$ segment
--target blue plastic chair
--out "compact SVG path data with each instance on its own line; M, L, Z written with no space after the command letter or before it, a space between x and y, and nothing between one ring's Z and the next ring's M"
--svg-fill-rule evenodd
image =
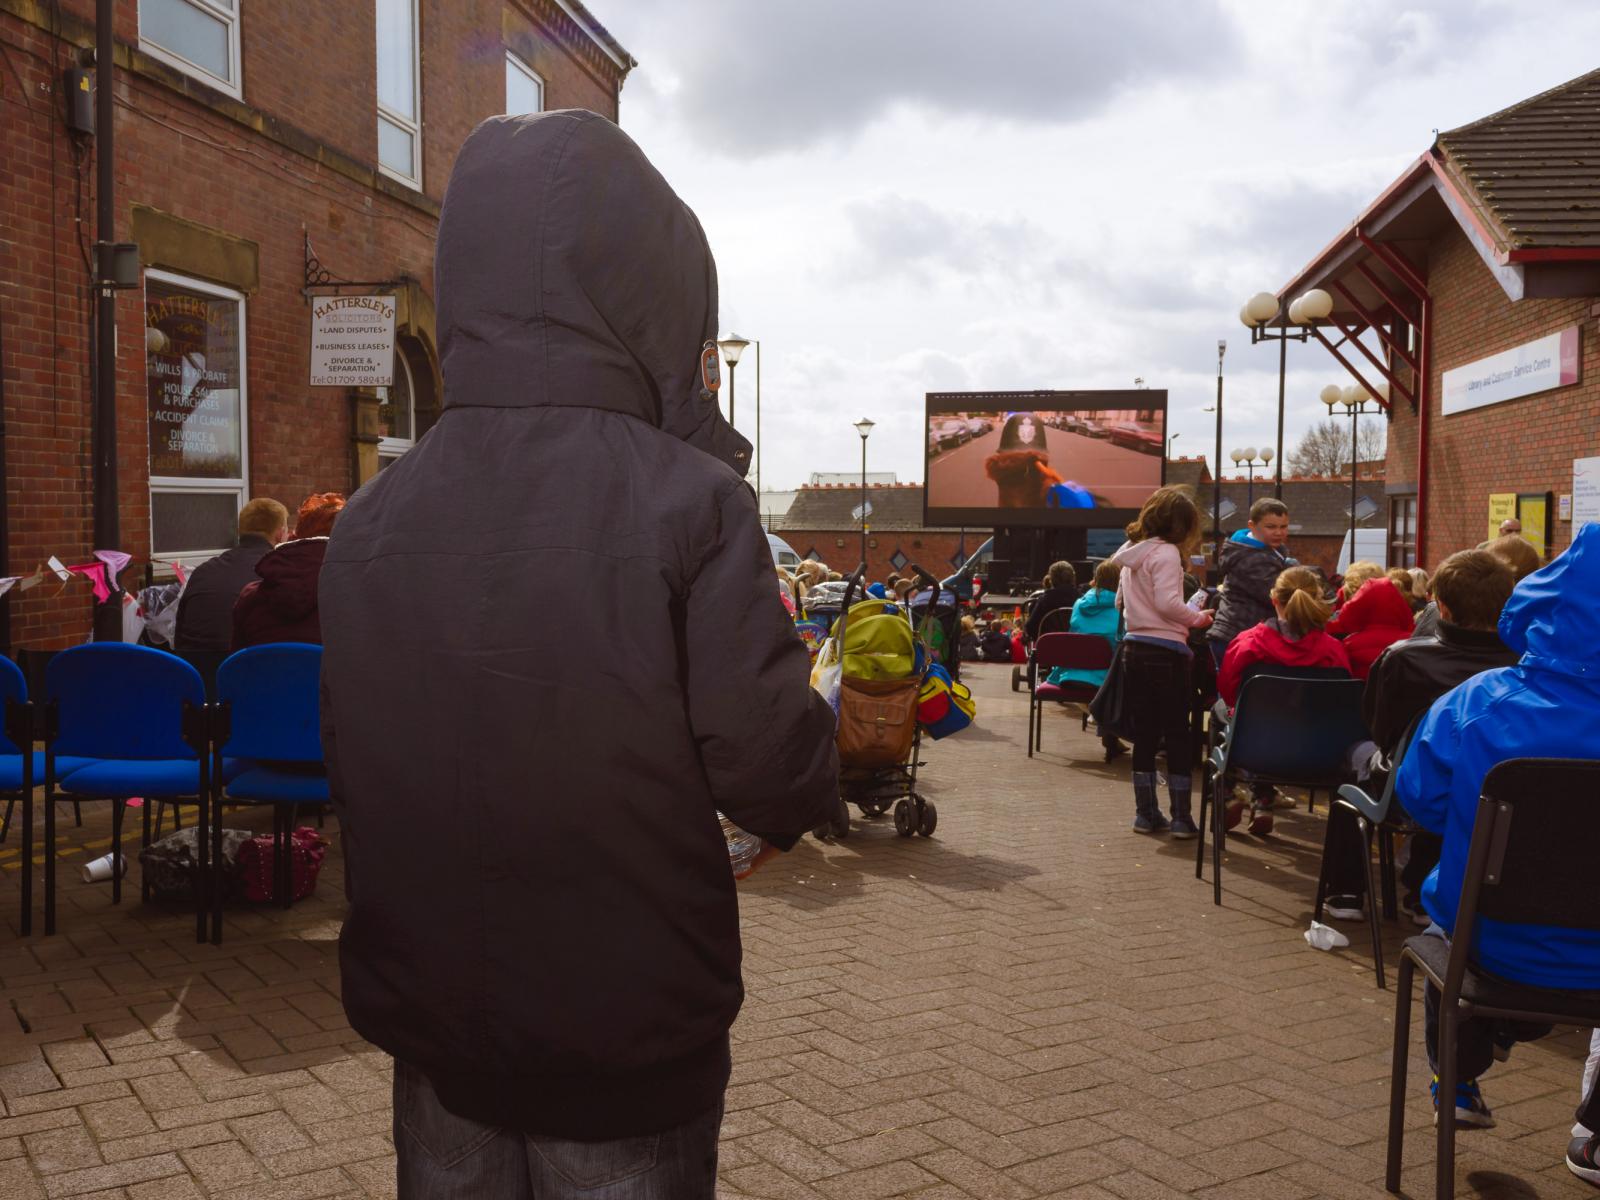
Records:
M1333 790L1353 779L1348 766L1349 747L1369 738L1362 715L1363 682L1356 679L1291 678L1259 673L1244 682L1222 745L1214 748L1210 758L1210 786L1202 789L1196 867L1197 878L1202 877L1208 808L1212 819L1214 903L1221 906L1221 864L1225 805L1218 794L1220 782L1237 772L1249 776L1253 782Z
M204 684L195 669L171 654L131 644L102 642L73 647L52 657L46 669L44 708L45 771L45 934L55 932L55 873L56 851L54 805L57 789L68 798L110 800L113 806L113 903L121 902L122 820L127 799L143 796L143 845L149 845L152 803L191 800L199 807L200 847L197 886L197 938L204 939L205 898L211 876L205 850L208 793L207 718Z
M230 656L217 671L217 694L220 711L214 745L213 776L217 781L219 815L222 802L272 805L274 812L274 898L286 909L292 901L291 840L294 822L300 805L328 805L330 797L320 736L320 684L322 647L313 644L277 643L246 648ZM213 915L212 941L221 943L220 894Z

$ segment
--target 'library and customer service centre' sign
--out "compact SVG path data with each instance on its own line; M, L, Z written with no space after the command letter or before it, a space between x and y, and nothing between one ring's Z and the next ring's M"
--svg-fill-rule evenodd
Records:
M1442 376L1442 413L1449 415L1532 395L1579 381L1579 327L1575 326L1445 372Z

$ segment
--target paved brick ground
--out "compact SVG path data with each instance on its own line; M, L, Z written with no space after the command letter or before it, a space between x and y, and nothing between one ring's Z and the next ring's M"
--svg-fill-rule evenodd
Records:
M1049 713L1044 756L1023 756L1024 704L1005 689L1009 669L977 668L981 726L928 750L924 790L941 808L936 839L899 840L888 821L858 821L850 839L828 847L810 840L743 886L749 998L738 1026L722 1153L724 1197L924 1200L1197 1196L1282 1199L1379 1197L1393 994L1375 990L1359 928L1351 951L1321 955L1304 941L1322 821L1299 808L1280 819L1278 837L1230 846L1223 909L1193 877L1191 847L1131 835L1126 764L1101 765L1098 744L1058 712ZM78 883L73 864L103 852L108 822L89 812L65 870L60 935L17 939L16 842L0 849L0 915L11 931L0 958L0 1198L90 1196L102 1198L393 1196L387 1060L348 1029L338 999L339 856L332 853L319 895L292 911L231 911L224 948L197 947L182 913L108 904L107 886ZM1461 1138L1460 1196L1518 1198L1586 1195L1561 1164L1586 1039L1569 1030L1495 1068L1484 1082L1500 1128ZM1409 1195L1430 1194L1432 1154L1424 1092L1410 1104Z

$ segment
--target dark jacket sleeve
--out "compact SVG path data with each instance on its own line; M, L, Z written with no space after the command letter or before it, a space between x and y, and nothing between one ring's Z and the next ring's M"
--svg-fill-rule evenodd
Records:
M829 705L809 684L809 657L780 601L771 556L750 490L741 482L720 502L720 534L692 581L685 607L685 649L689 719L716 807L738 825L786 849L800 836L831 818L838 803L838 766L834 742L835 716Z

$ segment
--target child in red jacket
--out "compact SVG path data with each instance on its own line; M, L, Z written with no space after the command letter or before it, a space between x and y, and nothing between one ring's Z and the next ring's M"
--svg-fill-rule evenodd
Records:
M1346 602L1327 626L1328 633L1342 637L1354 674L1365 681L1378 656L1390 645L1413 636L1415 617L1409 602L1396 583L1382 574L1381 573L1362 584L1352 597L1347 593ZM1354 564L1347 575L1356 573L1357 568L1367 564Z
M1306 567L1293 567L1279 573L1270 595L1276 616L1239 634L1228 647L1217 680L1218 692L1231 711L1237 700L1247 669L1255 664L1270 663L1296 667L1331 667L1351 672L1351 662L1345 647L1325 631L1333 614L1331 606L1322 598L1322 580ZM1258 800L1254 806L1249 832L1260 835L1270 832L1274 818ZM1242 817L1243 802L1229 801L1227 819L1229 829ZM1395 589L1384 579L1383 585Z

